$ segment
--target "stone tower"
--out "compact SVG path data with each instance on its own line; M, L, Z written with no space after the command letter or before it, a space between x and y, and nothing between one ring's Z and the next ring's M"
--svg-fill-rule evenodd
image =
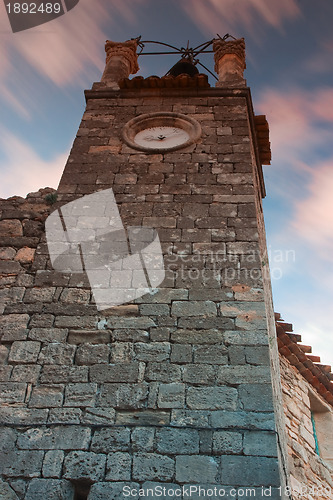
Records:
M207 496L223 497L222 490L236 498L244 497L246 488L256 492L256 498L285 498L286 469L278 361L261 200L265 193L261 164L270 162L267 121L253 113L250 91L242 74L245 67L244 39L228 42L219 39L214 42L215 68L219 78L215 88L210 87L206 74L128 78L138 70L136 41L106 43L107 61L102 80L85 93L87 106L60 183L55 210L45 225L61 234L54 246L41 237L33 264L22 267L19 272L19 305L7 304L2 319L5 372L2 419L8 425L2 470L6 499L118 499L128 496L136 499L140 489L167 488L161 498L178 495ZM137 228L146 228L157 248L153 256L144 254L145 240L124 249L124 235L142 234ZM92 288L90 270L83 264L88 243L93 239L88 256L97 255L102 271ZM105 193L120 212L105 222ZM129 274L123 273L132 250L141 256ZM123 257L109 265L104 259L110 247ZM56 259L66 249L68 259ZM102 285L106 273L112 278ZM163 253L163 270L158 249ZM151 285L160 276L158 287Z

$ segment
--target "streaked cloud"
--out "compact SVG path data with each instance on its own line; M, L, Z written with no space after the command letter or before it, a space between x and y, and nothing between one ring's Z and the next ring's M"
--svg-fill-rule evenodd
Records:
M200 30L210 33L216 33L217 30L221 35L226 32L237 33L241 29L246 29L254 38L264 25L278 29L282 27L284 20L296 18L300 15L300 11L297 0L282 0L270 2L265 0L225 0L187 0L180 4Z
M12 134L4 130L0 130L0 146L3 153L7 157L6 165L1 174L0 197L6 198L12 195L17 195L25 197L28 192L35 191L42 187L50 187L57 188L63 170L68 156L68 151L58 155L50 161L46 161L39 157L29 145L21 141Z

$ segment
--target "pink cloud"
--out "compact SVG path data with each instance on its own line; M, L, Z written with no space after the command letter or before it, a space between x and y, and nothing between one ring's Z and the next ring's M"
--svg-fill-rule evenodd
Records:
M35 191L42 187L52 187L57 188L68 155L68 151L58 155L49 161L43 160L35 153L31 147L6 130L0 129L0 133L1 141L0 140L1 149L7 158L6 165L2 170L0 189L0 197L5 198L15 195L19 195L25 197L28 192Z
M284 20L294 18L300 15L300 11L297 0L282 0L270 2L266 0L240 0L236 1L232 0L187 0L184 2L180 2L180 5L198 26L198 28L209 33L218 31L221 35L228 31L232 33L239 30L240 25L245 27L254 37L258 31L258 26L264 23L277 29L281 28Z
M306 198L295 203L295 214L292 223L292 228L297 232L298 236L308 242L310 246L316 249L316 253L326 260L333 262L333 234L332 230L333 224L333 200L332 196L333 188L333 156L331 161L316 166L312 171L308 188L309 194Z

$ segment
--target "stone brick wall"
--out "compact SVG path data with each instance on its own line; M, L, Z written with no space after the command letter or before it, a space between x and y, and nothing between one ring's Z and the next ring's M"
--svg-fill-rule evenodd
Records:
M291 484L294 490L293 494L295 499L333 499L333 472L330 463L319 456L316 450L313 427L311 419L311 404L309 395L313 394L332 415L332 409L298 371L295 367L291 365L285 357L281 354L280 359L282 377L283 399L287 433L288 445L289 468L291 476ZM326 441L331 441L331 429L327 429L326 435L321 437Z
M90 499L121 498L122 486L143 487L159 483L174 488L178 485L221 485L227 489L249 487L256 489L259 499L262 486L273 486L272 498L280 498L276 489L280 482L269 349L277 350L273 342L269 342L258 235L256 199L260 186L257 166L251 152L252 130L248 91L210 89L201 92L185 88L184 93L141 90L137 93L104 91L90 92L86 110L58 190L58 205L101 189L113 188L124 224L156 227L163 247L166 277L157 293L146 295L130 304L98 313L85 275L60 273L52 270L42 229L33 240L16 240L39 217L12 221L3 208L3 269L4 301L2 322L1 419L6 426L1 443L3 450L2 470L7 498L31 500L44 497L73 499L74 491ZM185 151L163 154L144 154L124 146L121 137L122 128L131 117L157 110L180 111L198 120L203 129L202 140ZM19 262L19 245L37 249L33 261ZM43 220L49 211L44 205L40 208Z

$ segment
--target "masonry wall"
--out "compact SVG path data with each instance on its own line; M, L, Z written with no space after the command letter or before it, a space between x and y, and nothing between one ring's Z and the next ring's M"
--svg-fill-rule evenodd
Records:
M310 400L309 395L314 394L319 403L332 415L332 408L321 397L313 387L301 375L295 367L291 365L285 357L281 354L280 359L282 379L283 399L287 433L288 445L289 468L291 476L291 485L293 489L294 499L308 499L315 498L319 500L333 498L333 472L331 463L316 452L313 424L311 420L311 407L316 406ZM326 435L320 435L320 428L316 429L318 436L323 444L331 441L332 425L327 430Z
M2 469L7 498L33 500L44 497L73 499L74 491L92 500L103 498L121 498L124 485L136 488L160 484L173 488L184 485L220 486L226 489L254 487L260 499L263 486L273 488L271 498L279 498L280 483L268 337L255 200L258 187L250 144L249 108L246 93L210 89L205 95L188 91L157 95L153 92L95 94L91 96L58 190L58 203L62 204L100 189L113 188L123 222L127 225L156 227L162 244L167 276L157 293L137 299L134 303L98 313L85 274L62 274L52 270L45 241L42 237L32 264L16 265L20 241L8 231L13 214L2 212L5 248L3 252L4 296L2 327L3 378L0 415L7 428L1 441L4 447ZM130 149L121 142L121 129L129 119L139 114L159 110L183 112L198 120L203 128L202 141L185 151L165 154L144 154Z

